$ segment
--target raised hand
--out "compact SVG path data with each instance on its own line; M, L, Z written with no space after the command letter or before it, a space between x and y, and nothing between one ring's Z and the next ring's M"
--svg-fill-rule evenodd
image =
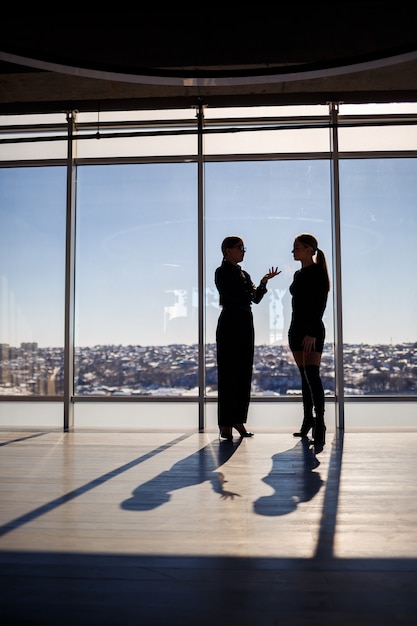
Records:
M271 267L268 271L263 277L261 282L265 284L266 284L268 280L276 276L281 273L281 270L278 270L278 267Z

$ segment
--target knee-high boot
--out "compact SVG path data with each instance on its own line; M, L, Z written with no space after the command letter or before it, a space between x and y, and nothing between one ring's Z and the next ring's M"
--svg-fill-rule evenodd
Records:
M319 366L310 365L305 367L305 375L310 389L312 400L314 406L315 416L313 430L313 437L315 445L325 445L325 436L326 428L324 419L325 403L324 391L319 370Z
M305 369L303 366L299 366L300 376L301 374L302 389L303 411L303 421L299 432L292 433L294 437L306 437L308 433L313 427L314 423L313 412L313 399L309 383L308 382Z

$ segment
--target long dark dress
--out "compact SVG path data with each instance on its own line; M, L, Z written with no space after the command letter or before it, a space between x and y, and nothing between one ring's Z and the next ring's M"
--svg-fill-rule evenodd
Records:
M223 260L222 265L215 270L215 283L219 293L222 309L218 321L216 333L218 380L218 426L229 426L246 423L250 399L254 351L254 329L251 303L259 303L268 289L261 283L257 288L252 282L250 275L239 266Z
M325 328L322 319L327 302L328 292L328 280L326 272L320 265L314 263L295 272L292 283L289 289L292 296L292 316L288 334L290 349L293 351L303 351L302 341L306 335L316 338L316 351L322 353L325 336Z

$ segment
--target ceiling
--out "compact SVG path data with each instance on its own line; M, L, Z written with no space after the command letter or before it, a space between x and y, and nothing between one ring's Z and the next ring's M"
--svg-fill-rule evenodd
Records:
M129 13L81 17L74 11L56 18L39 14L9 17L0 39L0 113L122 108L182 107L201 102L218 106L270 104L323 103L330 101L358 102L417 101L417 30L407 2L341 2L300 4L285 7L257 4L257 14L251 6L235 11L219 11L217 6L209 16L206 10L133 10Z

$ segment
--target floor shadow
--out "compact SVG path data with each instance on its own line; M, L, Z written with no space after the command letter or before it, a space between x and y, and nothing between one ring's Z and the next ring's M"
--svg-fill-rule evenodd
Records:
M337 624L343 626L376 624L385 626L414 624L417 611L417 559L388 557L376 558L336 558L333 553L339 495L344 433L336 431L331 447L316 554L311 558L270 558L266 556L246 557L145 554L88 553L68 550L60 552L47 549L17 550L0 550L0 569L1 575L0 601L2 621L5 625L82 626L178 625L185 626L227 626L237 621L241 626ZM271 496L260 498L255 503L261 515L282 515L294 509L299 502L311 500L324 485L313 449L300 440L292 449L272 456L272 469L263 480L275 491ZM236 451L237 445L214 441L137 489L123 505L134 510L140 510L145 486L153 493L167 496L176 489L210 480L214 491L223 497L225 493L221 467ZM178 440L166 444L104 476L106 481L175 444ZM46 511L40 508L16 521L14 529ZM73 498L99 485L98 481L91 481L80 491L69 492L66 497ZM400 500L398 515L406 514L406 500Z
M323 481L317 469L320 463L315 454L314 449L310 444L308 439L302 439L291 449L273 455L271 472L262 480L274 490L271 495L259 497L254 503L253 508L255 513L266 516L279 516L288 514L294 511L300 502L306 502L312 499L319 491L323 485Z
M415 623L417 608L417 559L337 559L321 562L303 558L252 558L154 555L64 552L32 551L0 552L0 569L3 573L0 597L2 623L6 626L126 626L229 626L237 622L241 626L304 625L370 626L410 626Z
M31 439L44 436L57 431L55 430L56 431L38 432L28 435L24 435L20 437L17 437L11 440L0 442L0 447L22 442Z
M171 497L171 492L208 481L210 482L214 491L220 494L223 499L231 499L240 495L224 488L226 482L223 472L215 472L229 460L241 443L241 439L232 442L224 441L214 441L191 455L175 463L170 470L164 471L136 488L133 492L131 497L122 502L121 507L126 510L144 511L154 509L169 501Z
M320 527L315 554L315 558L328 559L333 558L334 548L334 540L335 536L340 487L340 483L342 463L344 438L344 433L342 429L336 429L332 444L332 448L330 458L321 518Z
M189 437L189 435L184 434L158 447L153 449L137 458L105 474L101 475L76 489L70 491L59 496L53 500L41 505L30 511L0 526L0 537L50 512L64 504L98 487L100 487L106 482L159 454ZM70 443L72 439L66 439Z

